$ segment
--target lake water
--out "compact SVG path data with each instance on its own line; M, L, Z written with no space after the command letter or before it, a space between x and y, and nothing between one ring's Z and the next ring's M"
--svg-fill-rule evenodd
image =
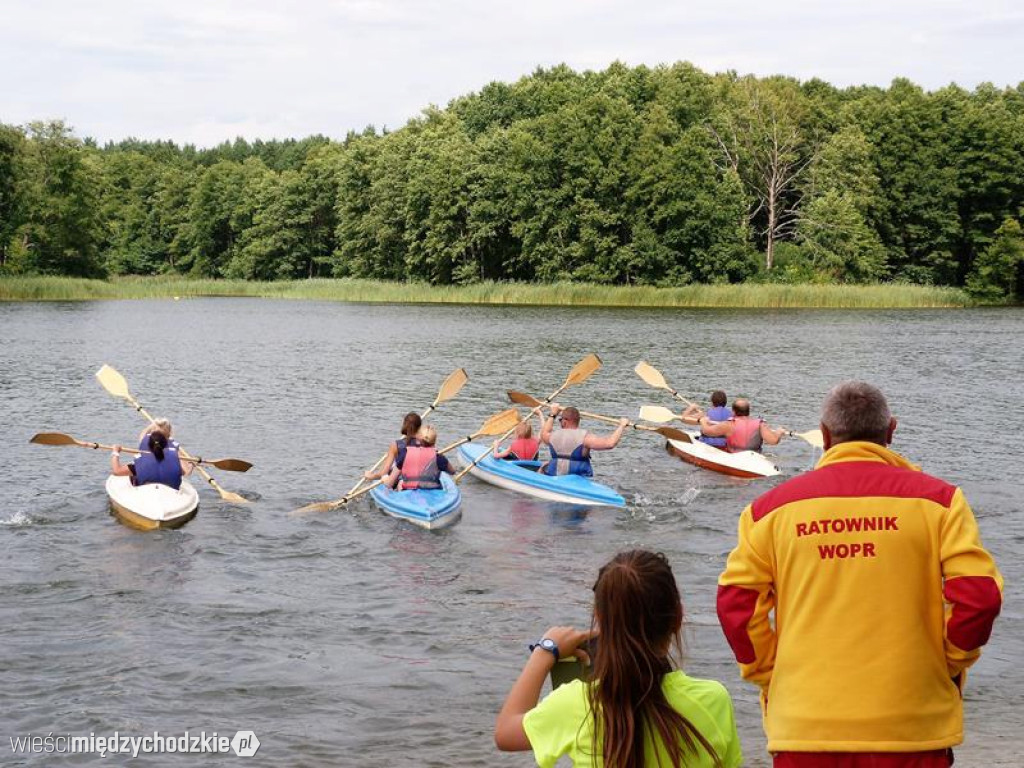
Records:
M426 408L449 371L465 366L471 381L435 415L441 444L468 433L505 404L507 388L547 396L582 356L597 351L605 366L588 381L559 398L588 410L632 417L640 404L674 404L631 373L638 359L648 359L678 390L702 401L716 387L751 396L756 413L797 430L813 429L823 394L839 379L861 377L882 386L900 422L894 447L930 472L963 486L1006 579L1004 612L967 688L967 742L957 750L959 766L1017 766L1024 752L1020 720L1024 697L1020 411L1024 395L1024 310L852 312L844 311L673 311L360 305L235 299L0 305L0 666L2 765L49 764L8 753L10 736L256 731L262 747L249 764L297 766L402 765L419 766L530 765L530 754L502 755L492 745L493 718L526 657L525 646L551 624L586 623L596 569L619 549L647 546L667 553L687 605L687 671L723 681L733 693L748 766L769 765L754 690L741 682L714 613L715 586L743 506L779 480L736 481L683 464L665 454L660 438L633 432L595 462L597 474L628 498L626 511L561 508L466 479L461 523L443 532L426 532L381 514L367 499L335 513L305 517L288 514L309 501L337 498L381 452L406 411ZM200 515L181 530L140 534L110 517L103 488L108 454L28 444L35 431L63 431L84 439L131 444L143 424L137 413L102 390L93 375L104 362L117 368L146 409L172 418L183 446L205 456L241 456L257 465L248 474L216 473L222 485L256 500L245 507L228 505L202 483ZM787 477L812 467L815 452L799 440L787 440L771 451ZM190 758L152 754L145 765L181 765ZM72 764L125 764L123 758L80 757Z

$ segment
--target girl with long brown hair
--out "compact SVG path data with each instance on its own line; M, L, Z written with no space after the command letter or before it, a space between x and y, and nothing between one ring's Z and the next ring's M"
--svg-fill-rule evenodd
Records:
M494 740L499 749L513 751L533 750L538 766L553 766L562 755L569 754L575 766L602 766L606 768L643 768L647 766L687 766L733 768L742 762L731 699L720 682L691 678L673 664L672 650L681 657L682 606L674 576L664 555L641 550L620 553L600 569L595 585L592 627L588 632L569 627L552 627L536 645L497 718ZM559 687L538 704L544 680L559 658L576 656L589 661L584 647L589 639L596 638L590 683L577 680Z

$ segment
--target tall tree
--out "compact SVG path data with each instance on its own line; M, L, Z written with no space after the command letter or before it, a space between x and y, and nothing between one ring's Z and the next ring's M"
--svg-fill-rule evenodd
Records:
M100 243L103 233L100 205L100 162L94 151L74 137L70 127L59 121L29 123L25 172L29 181L25 190L25 215L17 234L16 245L12 255L20 270L45 274L62 274L85 277L98 277L104 274L100 253Z
M1018 220L1007 218L997 231L993 243L977 260L972 271L967 280L966 287L970 294L981 301L1001 302L1013 298L1019 300L1024 297L1024 235Z
M0 270L5 266L13 237L21 225L25 213L24 204L24 188L27 182L24 165L26 148L24 133L16 127L0 124Z
M801 177L809 162L811 153L801 129L806 111L805 97L795 81L783 78L760 80L750 76L738 80L724 79L719 109L708 125L719 147L722 167L738 175L743 182L751 201L748 217L765 246L765 270L772 271L775 243L792 235L800 202Z

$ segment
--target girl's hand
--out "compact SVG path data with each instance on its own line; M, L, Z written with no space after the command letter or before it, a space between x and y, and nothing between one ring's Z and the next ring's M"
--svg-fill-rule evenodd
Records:
M587 630L579 630L573 627L551 627L544 633L543 637L550 638L558 647L561 659L574 656L589 665L590 659L586 651L580 646L596 635L597 631Z

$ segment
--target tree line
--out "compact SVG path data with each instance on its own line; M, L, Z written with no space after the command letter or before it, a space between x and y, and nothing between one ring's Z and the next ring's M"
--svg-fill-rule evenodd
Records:
M513 84L494 82L441 108L431 107L396 131L368 129L336 142L321 136L295 140L226 143L210 149L131 139L104 145L78 138L62 121L0 126L0 272L94 276L168 273L267 280L327 276L456 283L498 280L674 285L759 280L856 284L889 280L965 287L981 300L1004 301L1024 296L1024 84L1002 90L986 84L969 91L954 85L930 92L902 78L885 88L864 86L841 89L819 80L708 74L688 64L633 68L617 63L600 72L576 72L565 66L541 69Z

